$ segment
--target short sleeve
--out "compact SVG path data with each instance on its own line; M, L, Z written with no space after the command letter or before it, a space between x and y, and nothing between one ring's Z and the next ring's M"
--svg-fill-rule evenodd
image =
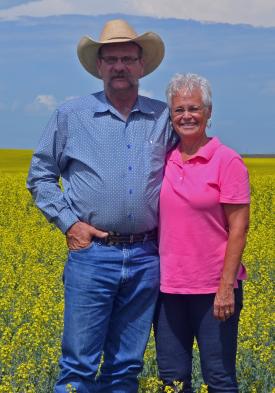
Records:
M250 204L250 191L249 178L248 171L241 158L242 157L234 157L228 164L220 174L220 203L239 204Z

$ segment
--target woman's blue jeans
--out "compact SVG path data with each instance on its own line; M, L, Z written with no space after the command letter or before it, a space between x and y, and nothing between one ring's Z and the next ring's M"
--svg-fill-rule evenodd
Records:
M194 337L197 339L200 355L202 374L205 382L208 386L208 392L214 393L238 393L238 386L236 378L236 358L238 325L239 317L242 306L242 285L239 281L239 288L235 290L235 313L225 322L216 320L213 315L213 306L215 294L195 295L160 294L156 309L154 324L157 352L157 359L160 377L166 385L171 386L175 380L184 382L183 393L194 393L191 385L192 365L192 353Z
M159 291L159 261L157 243L152 241L123 245L110 246L94 241L90 247L77 251L70 252L64 271L65 303L64 326L60 364L61 371L55 387L55 393L64 393L69 391L68 385L74 387L78 393L136 393L138 389L137 376L142 369L144 352L148 340L155 307Z

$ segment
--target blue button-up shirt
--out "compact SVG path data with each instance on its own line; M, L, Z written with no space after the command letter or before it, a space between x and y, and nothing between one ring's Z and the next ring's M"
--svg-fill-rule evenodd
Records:
M53 222L65 233L70 226L78 220L86 222L102 230L124 233L140 233L157 227L159 194L163 175L163 168L167 150L171 147L173 138L169 120L169 111L165 103L145 97L139 96L127 120L125 120L106 98L103 91L88 96L75 99L62 104L53 114L43 134L38 147L32 159L27 185L32 194L37 205L45 215L49 221ZM62 190L59 183L60 176L62 180Z

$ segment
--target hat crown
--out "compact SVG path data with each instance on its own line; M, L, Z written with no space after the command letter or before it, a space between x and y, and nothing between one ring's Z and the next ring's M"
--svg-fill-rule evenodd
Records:
M113 41L117 40L118 39L135 39L137 36L137 34L133 29L126 21L118 19L114 20L112 20L106 23L101 33L100 38L100 42Z

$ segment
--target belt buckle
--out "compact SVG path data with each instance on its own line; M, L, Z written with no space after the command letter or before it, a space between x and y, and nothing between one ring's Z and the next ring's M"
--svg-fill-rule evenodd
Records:
M121 244L120 243L119 238L120 234L119 232L109 231L108 233L107 242L106 244L110 246L115 245Z
M109 230L108 235L106 239L106 244L109 246L111 246L115 243L111 240L111 236L114 236L114 232L110 231Z

